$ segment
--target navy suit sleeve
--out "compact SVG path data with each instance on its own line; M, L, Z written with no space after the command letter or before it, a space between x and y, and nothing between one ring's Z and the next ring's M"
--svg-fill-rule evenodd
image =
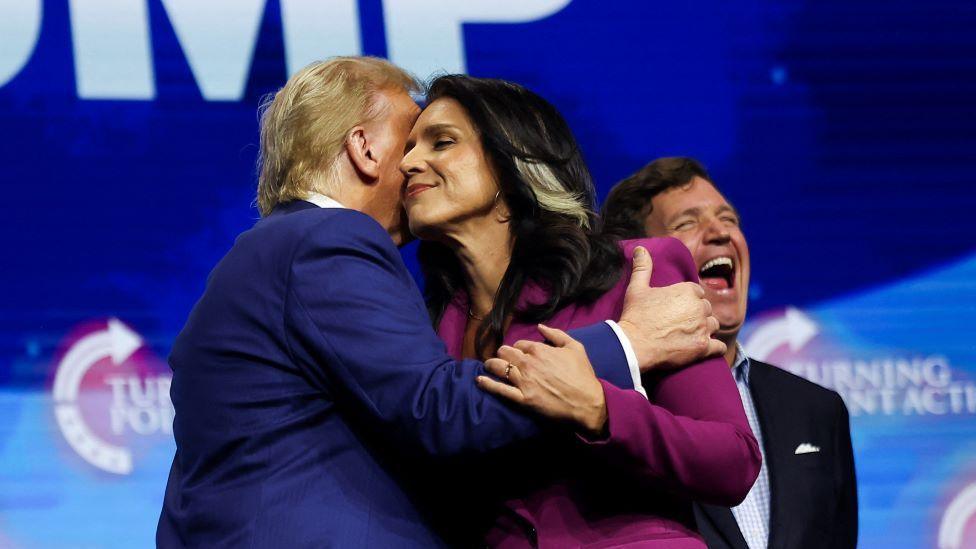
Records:
M634 389L634 382L626 356L619 340L613 330L604 322L568 331L569 335L581 343L586 349L588 358L597 376L617 387L624 389Z
M433 329L419 293L390 238L372 219L356 212L343 212L320 223L309 233L292 260L285 316L291 354L322 391L340 390L362 405L361 409L380 422L387 432L434 455L450 455L468 451L483 452L534 436L540 430L535 420L478 389L474 378L485 372L483 363L471 360L453 361ZM620 347L609 327L585 335L591 345ZM625 359L615 369L627 372Z

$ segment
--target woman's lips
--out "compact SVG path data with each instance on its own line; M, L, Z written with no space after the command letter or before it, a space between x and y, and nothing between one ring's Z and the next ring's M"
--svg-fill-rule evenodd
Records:
M407 187L405 197L410 198L414 197L426 191L435 187L434 185L415 184Z

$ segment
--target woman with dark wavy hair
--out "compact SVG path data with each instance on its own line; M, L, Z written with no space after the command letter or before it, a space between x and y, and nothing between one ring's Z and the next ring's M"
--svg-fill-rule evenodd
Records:
M486 390L550 415L543 402L559 401L564 386L539 381L546 376L520 372L518 356L532 349L507 347L518 339L542 340L535 323L544 322L555 329L539 328L556 345L570 344L561 330L619 317L630 271L626 260L639 245L653 256L652 286L697 279L696 270L686 247L675 239L644 239L618 243L598 230L593 182L568 125L551 103L522 87L508 82L454 75L437 78L430 87L427 105L410 134L401 168L407 178L403 199L413 233L423 240L419 250L431 315L450 353L457 357L503 356L511 362L493 379L481 378L478 383ZM731 506L743 500L757 475L761 458L727 365L719 356L674 371L647 373L642 380L647 394L615 387L586 372L597 403L606 410L599 425L577 424L575 437L552 437L530 449L496 455L478 475L503 505L485 538L491 546L537 545L544 547L643 545L696 548L705 547L695 530L691 501ZM548 399L524 399L530 390L548 392ZM571 445L588 445L587 451L572 451Z

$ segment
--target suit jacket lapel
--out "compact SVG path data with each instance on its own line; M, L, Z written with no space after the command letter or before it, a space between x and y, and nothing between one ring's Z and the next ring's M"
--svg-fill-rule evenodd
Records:
M462 351L464 334L467 327L469 307L467 293L459 292L447 305L438 326L438 335L444 341L449 355L458 360L462 359Z
M729 547L736 549L748 549L748 546L734 517L730 508L713 505L698 504L700 515L704 515L712 524L714 530L718 532Z
M767 369L775 367L753 360L750 366L750 389L763 437L764 455L769 480L770 498L770 517L768 547L772 549L776 547L788 538L788 514L785 509L786 497L789 492L788 483L788 464L782 461L783 454L776 445L776 441L790 441L788 421L784 421L789 411L780 409L775 398L775 387L771 387Z

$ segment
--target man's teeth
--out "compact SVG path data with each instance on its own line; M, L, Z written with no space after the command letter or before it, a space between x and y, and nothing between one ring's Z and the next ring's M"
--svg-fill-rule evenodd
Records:
M709 261L701 267L700 272L701 273L713 267L723 265L727 266L731 268L733 266L733 262L731 258L727 257L718 257Z

